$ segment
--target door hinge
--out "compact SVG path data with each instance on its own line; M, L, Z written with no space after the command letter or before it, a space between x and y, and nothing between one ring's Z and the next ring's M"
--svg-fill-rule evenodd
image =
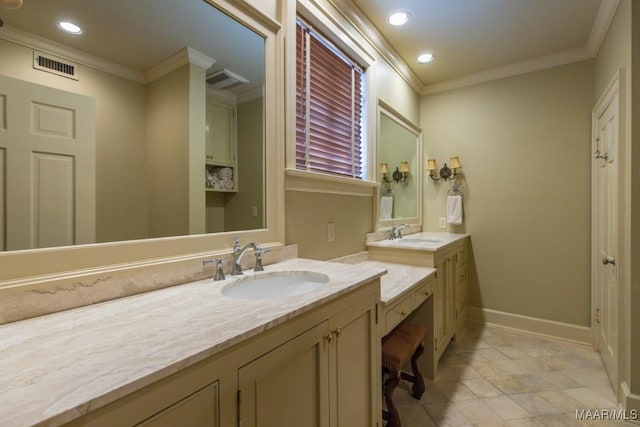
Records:
M241 415L241 390L238 390L237 393L237 416L238 424L239 426L242 420Z
M599 324L601 320L600 319L600 309L598 308L596 308L596 312L595 316L597 324L598 322Z

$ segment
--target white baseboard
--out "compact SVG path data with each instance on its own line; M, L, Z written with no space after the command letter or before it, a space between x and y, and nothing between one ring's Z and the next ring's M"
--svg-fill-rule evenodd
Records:
M628 414L634 413L635 414L640 414L640 395L631 393L627 383L622 381L621 385L621 389L624 396L622 397L623 401L623 405ZM640 426L640 419L636 419L631 421Z
M592 346L591 328L587 327L532 317L476 307L468 306L468 319L485 323L522 330L553 337L567 340Z

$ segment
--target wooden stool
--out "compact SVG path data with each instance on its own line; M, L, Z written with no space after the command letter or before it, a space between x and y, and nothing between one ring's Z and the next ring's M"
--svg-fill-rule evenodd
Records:
M389 378L383 383L383 391L387 409L383 414L383 419L387 421L387 427L400 427L400 419L393 398L393 392L403 379L413 383L412 390L412 397L420 399L425 390L424 381L417 364L418 359L424 351L424 342L426 334L426 327L415 323L403 322L382 339L382 362L383 374L388 374ZM402 368L411 357L412 375L402 372Z

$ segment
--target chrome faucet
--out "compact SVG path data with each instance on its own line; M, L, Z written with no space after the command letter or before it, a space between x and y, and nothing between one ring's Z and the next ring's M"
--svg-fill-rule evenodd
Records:
M243 275L241 264L242 258L247 250L252 249L255 251L259 251L260 249L258 245L254 243L249 243L242 247L240 246L238 237L235 237L234 243L233 254L233 260L230 273L232 275Z
M225 280L225 276L223 270L223 260L221 259L211 259L202 261L204 267L205 266L210 263L215 263L216 265L216 271L213 277L213 280L216 281Z
M405 223L406 224L401 224L397 226L394 224L392 225L391 230L389 236L389 240L400 239L402 238L401 230L409 228L409 225Z

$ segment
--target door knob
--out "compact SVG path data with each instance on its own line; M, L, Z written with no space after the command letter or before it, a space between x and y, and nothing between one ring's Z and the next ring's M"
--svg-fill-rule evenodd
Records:
M610 264L612 265L616 265L615 259L611 257L608 257L604 258L603 261L602 261L604 265Z

